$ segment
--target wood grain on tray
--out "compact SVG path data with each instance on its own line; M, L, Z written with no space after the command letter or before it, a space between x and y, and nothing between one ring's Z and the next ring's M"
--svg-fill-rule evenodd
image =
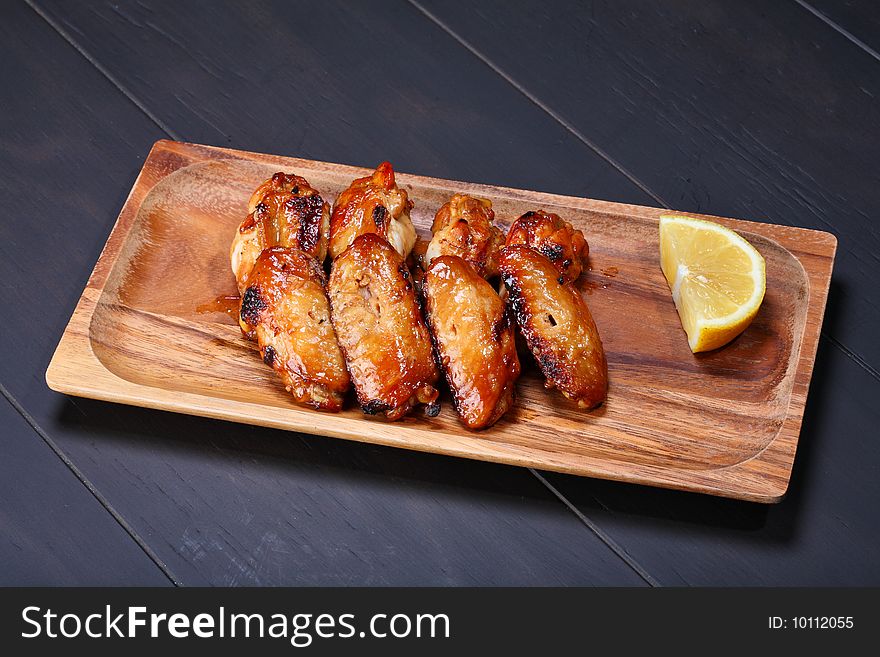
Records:
M767 294L756 320L738 339L720 351L695 356L690 352L657 258L659 209L398 174L398 181L415 203L411 218L421 234L428 235L434 212L457 191L491 199L497 221L507 229L512 219L535 207L558 213L584 232L590 245L591 268L577 283L598 325L608 362L609 390L606 404L589 414L543 387L543 379L534 367L524 366L515 407L486 431L470 432L463 428L447 398L439 417L409 416L393 425L365 419L357 408L330 415L296 406L226 312L198 313L197 307L215 298L237 293L228 258L231 237L246 213L247 200L257 185L279 170L301 174L329 200L367 169L165 141L154 146L116 224L46 373L51 388L70 394L406 448L766 502L778 501L786 490L792 467L837 244L830 233L711 217L743 233L767 262Z

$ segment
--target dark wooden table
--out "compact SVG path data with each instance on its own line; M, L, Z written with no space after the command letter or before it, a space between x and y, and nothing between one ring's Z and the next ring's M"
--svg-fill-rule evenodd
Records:
M544 3L411 1L353 2L71 2L31 0L0 5L0 200L3 210L0 269L4 298L0 415L0 584L269 585L879 585L880 403L880 228L880 5L870 0L702 0ZM389 158L401 171L823 229L839 236L838 258L790 492L782 504L765 506L389 449L70 398L50 392L44 382L44 370L133 180L154 140L168 138L367 166Z

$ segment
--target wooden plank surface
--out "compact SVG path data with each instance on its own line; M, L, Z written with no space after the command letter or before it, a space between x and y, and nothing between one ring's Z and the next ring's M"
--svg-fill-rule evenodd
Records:
M880 15L877 4L874 0L796 0L806 11L818 13L820 20L826 20L831 28L840 32L857 46L863 48L880 61Z
M828 230L840 237L829 314L846 317L825 330L876 372L880 367L880 344L875 338L880 306L868 291L877 279L880 242L874 219L880 198L880 147L865 135L880 128L880 66L874 58L793 2L679 0L663 3L644 1L580 3L572 0L519 7L500 0L461 6L430 0L417 0L434 18L576 131L609 155L667 205L678 209Z
M524 470L338 443L283 432L259 430L100 403L71 401L46 389L42 373L146 152L162 133L152 121L29 8L4 5L0 33L3 45L2 182L0 196L6 207L20 209L29 222L2 222L0 274L15 310L4 328L23 339L0 357L0 381L155 553L173 579L185 584L645 584L645 580ZM245 121L256 134L266 126ZM40 303L33 303L34 290L41 290Z
M283 0L261 3L216 2L209 13L198 3L90 3L38 2L38 6L119 82L180 140L369 167L390 159L397 169L431 176L645 204L652 199L591 150L571 139L565 130L490 71L411 6L400 0L382 0L368 4L330 0L310 3L308 11L294 12Z
M171 583L161 570L32 428L5 398L0 398L0 446L3 456L0 460L0 560L0 586L31 586L64 585L97 586L124 583L145 586L167 586Z
M407 169L433 175L643 203L647 194L610 165L603 170L571 144L596 149L673 206L800 225L830 226L840 237L846 270L837 269L821 347L790 498L769 513L749 505L582 480L569 490L590 523L648 581L663 583L876 583L876 519L860 492L875 496L877 452L871 403L877 396L875 322L876 234L864 216L876 214L876 144L863 138L876 123L876 70L869 55L795 3L678 3L659 16L638 2L588 5L596 21L553 24L527 18L525 28L505 6L482 5L478 17L462 4L455 35L497 58L485 62L413 19L405 6L382 5L372 17L357 12L351 26L333 5L301 29L278 8L242 10L222 6L184 26L175 10L141 3L124 18L108 5L43 4L127 90L162 99L145 110L188 139L367 165L388 153ZM2 364L0 380L34 372L20 391L43 410L44 423L69 442L140 523L193 581L249 580L248 564L258 545L243 542L244 522L219 530L204 518L254 512L252 497L238 498L224 487L225 480L259 476L268 462L295 478L318 502L294 508L307 519L347 507L349 515L305 528L297 546L330 535L349 547L376 529L338 531L338 526L398 504L412 510L403 521L421 520L432 490L439 503L419 531L447 539L444 545L390 533L360 544L352 581L367 581L364 562L373 563L372 581L404 581L417 563L408 550L431 554L425 579L443 578L442 553L472 538L459 533L458 515L466 500L479 507L496 498L511 503L522 480L510 478L490 495L476 470L446 479L446 459L430 460L407 480L411 461L385 449L349 446L334 457L308 439L296 447L278 433L269 454L253 455L249 438L221 423L165 419L161 414L125 411L99 402L79 402L80 412L45 394L37 381L119 207L151 139L125 106L76 63L76 50L51 47L50 31L24 32L32 37L2 43L41 43L40 55L59 75L46 84L41 66L18 64L45 84L4 87L17 91L14 124L35 126L22 133L44 146L37 159L15 140L13 174L0 181L5 200L26 208L23 194L65 140L61 119L72 121L75 143L99 140L90 160L61 160L55 180L77 172L71 195L57 196L49 178L33 193L40 214L67 217L68 224L39 235L36 252L66 266L42 287L64 311L8 325L27 338L18 348L30 354ZM322 555L313 560L312 581L333 581L348 564ZM62 106L72 98L101 116L78 134L78 114ZM449 557L444 581L478 581L474 575L461 562ZM527 487L524 517L543 518L545 498ZM251 30L229 45L230 24L266 27L258 44ZM255 518L254 532L265 537L282 503ZM557 551L549 566L526 581L566 567ZM538 70L517 93L497 71L514 80ZM154 460L144 472L125 468L142 455ZM147 476L162 482L182 509L167 501ZM21 295L21 279L3 271L11 290ZM485 523L495 516L487 512L468 515L467 522ZM223 456L213 455L210 432L218 432ZM547 519L535 529L552 536L557 524ZM411 74L428 66L437 85ZM553 130L546 109L569 127ZM363 67L376 53L380 74ZM499 540L522 541L513 531L499 534ZM36 109L49 107L48 129ZM282 81L265 100L270 78ZM233 465L256 457L253 469ZM539 110L527 112L517 94Z
M201 314L198 307L236 292L228 257L230 240L241 223L251 191L279 170L302 175L329 200L370 170L162 140L153 147L46 373L53 390L87 397L456 456L648 484L770 503L779 501L787 488L827 294L836 241L829 233L710 217L744 231L766 261L768 288L758 317L741 337L721 351L694 357L687 345L666 282L657 265L659 209L414 176L397 172L397 182L408 191L413 225L427 237L435 211L457 192L489 199L502 226L533 208L546 207L562 213L594 243L589 254L593 269L577 282L602 332L611 387L603 407L587 413L546 390L543 376L526 362L517 385L517 402L503 420L481 432L466 431L445 397L438 415L428 418L416 413L394 424L370 421L356 408L332 414L296 407L227 313ZM641 326L631 324L633 315L647 318ZM600 272L616 270L613 281Z

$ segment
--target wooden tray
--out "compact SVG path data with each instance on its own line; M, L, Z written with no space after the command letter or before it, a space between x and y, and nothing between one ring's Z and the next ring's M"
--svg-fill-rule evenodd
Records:
M741 232L765 256L767 267L767 294L756 320L736 341L716 352L695 356L690 352L658 260L658 217L665 210L399 174L398 181L414 201L413 222L427 236L434 211L456 191L492 199L498 221L507 228L513 218L530 209L549 208L583 230L589 242L592 269L579 283L599 328L608 357L610 388L606 405L586 414L554 392L546 391L535 369L525 365L515 408L491 429L471 433L459 423L450 402L435 419L416 414L394 424L366 418L355 408L334 415L296 406L231 318L220 312L200 315L196 306L237 290L228 262L229 245L253 188L279 169L304 175L329 200L367 169L166 141L156 142L124 206L48 368L46 379L51 389L68 394L354 440L595 477L614 479L769 503L781 500L788 486L822 322L836 246L836 237L824 232L710 217Z

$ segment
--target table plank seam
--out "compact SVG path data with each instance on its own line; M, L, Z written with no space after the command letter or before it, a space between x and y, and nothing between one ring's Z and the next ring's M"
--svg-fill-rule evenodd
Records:
M651 587L659 587L663 585L649 573L649 572L620 545L582 512L540 473L531 467L527 469L558 499L601 541L625 563L642 579Z
M68 32L31 0L24 0L29 7L43 20L63 39L71 46L103 76L156 125L161 130L173 139L181 141L181 137L155 115L131 92L100 63L78 44Z
M880 382L880 371L877 370L856 353L851 350L838 340L832 336L828 335L825 331L821 331L819 336L826 339L833 345L840 349L844 355L851 359L854 363L860 367L874 379Z
M102 65L77 43L71 35L30 0L24 1L62 38L66 41L102 75L155 124L161 130L174 140L181 141L181 137L157 117L133 94L129 91ZM656 580L632 559L590 520L577 510L575 506L533 469L527 468L552 495L574 513L585 527L651 586L657 586ZM36 424L18 404L14 403L19 412L56 452L74 473L95 495L133 537L137 536L100 496L96 489L92 487L69 460L52 444L51 440ZM578 135L572 126L563 123L567 130L574 133L578 138L661 204L667 206L660 198L648 190L638 181L605 154L601 152L582 135ZM175 585L180 585L174 576L160 564L157 556L137 537L138 542ZM554 115L550 109L541 105L539 101L530 97L527 91L520 89L510 78L504 78L528 98L539 105L543 111L548 112L557 122L562 122L561 118ZM481 56L466 45L462 44L476 56ZM416 8L425 13L419 6L415 4Z
M832 20L819 10L813 7L804 0L794 0L794 2L823 22L831 28L843 36L856 46L864 51L879 62L880 60L880 54L878 52L840 25Z
M508 83L522 95L549 116L577 139L648 195L664 207L670 207L664 200L590 139L529 91L442 21L415 0L406 0L412 6Z
M35 420L1 382L0 384L0 393L23 419L28 424L89 492L114 519L174 586L183 585L168 567L98 490L84 475L39 425Z

